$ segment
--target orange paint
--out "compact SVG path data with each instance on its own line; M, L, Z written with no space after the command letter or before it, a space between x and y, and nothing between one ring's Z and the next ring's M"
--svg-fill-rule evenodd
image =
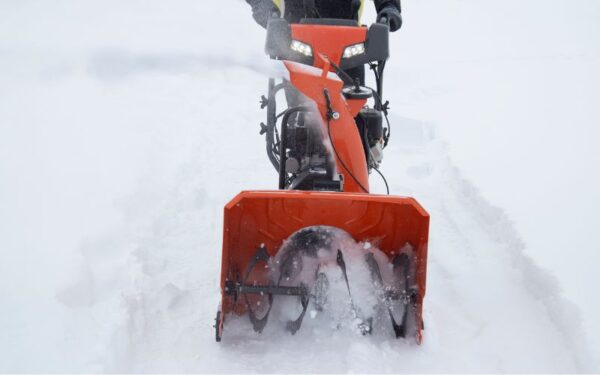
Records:
M248 191L240 193L225 207L221 278L222 301L221 305L222 317L217 323L218 331L222 333L225 314L231 313L243 314L247 311L244 298L237 300L224 292L226 280L239 281L258 248L264 244L271 256L275 255L285 239L302 228L319 225L336 227L346 231L358 242L371 241L391 259L407 242L414 248L416 259L418 292L417 307L417 321L422 321L422 310L426 287L427 255L429 224L429 215L414 198L367 194L369 187L367 164L361 140L354 119L367 100L346 100L342 93L343 82L336 74L331 72L331 62L339 66L344 49L348 46L366 41L367 31L365 27L310 25L292 25L292 38L311 45L315 59L314 67L288 61L284 62L290 74L290 81L300 92L314 101L322 118L323 133L327 136L327 122L329 121L331 140L339 156L336 161L338 171L344 177L344 192L289 191ZM260 268L252 274L250 282L264 285L270 283L267 269ZM329 93L332 109L337 115L328 121L328 108L324 91ZM422 340L422 330L418 328L415 339L419 344ZM359 185L350 174L358 180ZM366 188L366 193L360 185Z
M429 225L429 214L412 198L364 194L291 191L247 191L239 194L225 207L221 281L221 288L224 288L226 280L238 280L238 276L244 273L249 262L259 247L264 243L271 256L275 255L285 239L298 230L308 226L321 225L333 226L345 230L357 241L372 241L380 249L390 257L407 243L412 245L416 253L419 296L417 303L417 315L420 321L422 314L422 306L426 285L427 250ZM235 303L232 297L223 294L222 309L224 314L232 312L244 313L246 308L243 298ZM261 274L253 273L253 280L260 284L268 284L268 269ZM422 340L420 329L416 338L418 343Z

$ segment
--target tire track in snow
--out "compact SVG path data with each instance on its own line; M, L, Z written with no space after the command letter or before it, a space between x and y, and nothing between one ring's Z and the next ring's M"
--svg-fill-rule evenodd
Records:
M462 268L458 265L448 267L452 262L448 256L441 257L438 251L443 250L448 240L455 240L453 248L460 247L460 252L456 254L461 262L467 262L472 267L483 265L488 268L490 263L501 261L506 262L505 276L511 275L518 279L516 286L527 292L524 297L530 298L535 311L524 311L522 318L527 323L527 315L539 310L540 315L533 317L532 326L546 319L550 325L547 329L557 331L549 341L541 341L538 345L549 348L554 344L555 355L563 356L566 372L571 365L579 371L589 370L590 359L576 307L562 298L556 279L550 274L536 266L532 260L523 253L525 245L511 222L502 210L493 206L483 198L472 184L461 176L459 169L453 166L447 154L444 143L431 137L426 152L423 156L435 165L437 176L429 181L422 179L412 190L417 196L424 194L422 203L432 214L432 228L430 248L430 262L441 271L440 275L450 279L457 276L452 270ZM533 362L524 367L506 365L496 370L509 371L513 369L531 371L540 370ZM522 326L521 331L514 334L514 341L524 337L529 329L528 324L521 323L514 326ZM486 281L489 275L482 274L480 279L472 280L481 288L487 288ZM437 276L430 266L428 275L430 279L428 301L432 299L431 283ZM504 311L523 307L514 305L516 300L507 299ZM415 128L416 122L408 120L399 120L402 125ZM426 138L432 134L432 127L422 124ZM402 152L394 155L394 162L402 163ZM453 288L452 295L461 297L461 292ZM442 233L436 225L447 228L448 233ZM412 162L417 165L423 162L419 156ZM410 144L404 145L404 149L408 151L414 149ZM545 356L541 355L537 365L542 363ZM553 354L554 361L553 365L560 366ZM528 348L523 346L524 353L528 352ZM496 317L502 319L504 315L500 314ZM480 371L490 370L482 367ZM509 323L506 328L512 328Z

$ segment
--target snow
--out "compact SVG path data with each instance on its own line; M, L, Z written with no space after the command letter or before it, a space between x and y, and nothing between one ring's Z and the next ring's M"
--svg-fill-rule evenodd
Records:
M229 321L221 345L214 342L212 325L218 301L222 206L242 189L272 189L277 181L257 131L264 115L258 108L258 98L266 89L265 75L282 71L268 64L263 53L263 31L254 25L244 1L230 0L218 2L182 1L176 4L156 1L38 2L6 1L0 4L0 234L0 371L309 372L600 372L596 263L600 261L593 214L600 209L596 146L600 50L598 26L599 2L441 0L404 1L404 30L394 35L385 92L392 104L392 137L382 167L394 194L415 196L432 215L425 317L425 341L421 347L396 340L341 331L302 330L292 337L270 324L262 335L254 334L246 318ZM381 193L384 187L375 174L370 182ZM364 19L374 19L369 6Z
M346 231L333 227L321 226L305 228L298 232L300 236L307 231L313 232L317 239L310 248L303 251L298 250L298 237L293 234L286 240L274 258L268 263L273 284L284 286L296 286L303 285L310 291L309 309L318 309L309 312L312 319L319 318L317 323L303 322L302 329L317 332L319 336L326 336L348 330L355 335L370 332L386 339L393 337L393 333L387 306L399 323L404 309L402 302L385 302L384 291L400 293L412 287L416 287L416 281L405 287L403 277L395 274L392 263L381 250L374 248L368 252L364 251L364 243L357 243ZM283 297L275 297L274 307L269 317L269 323L280 326L274 330L285 329L287 322L297 320L302 310L298 297ZM372 271L366 260L366 254L371 254L377 265L382 280L373 280ZM414 338L414 314L409 314L411 327L406 329L410 336ZM413 254L411 246L407 245L405 249L396 249L397 253ZM266 304L262 304L263 309L256 307L257 316L264 317ZM338 251L340 251L343 266L338 261ZM252 273L246 283L253 283ZM416 280L414 272L407 277Z

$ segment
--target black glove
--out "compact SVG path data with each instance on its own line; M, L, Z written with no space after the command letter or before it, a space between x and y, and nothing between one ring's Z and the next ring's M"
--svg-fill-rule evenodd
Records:
M401 28L402 23L402 19L400 11L396 7L392 6L387 6L380 10L377 16L377 23L383 23L388 24L392 32L396 31Z
M278 8L274 4L271 0L246 0L247 3L251 5L254 19L260 25L264 28L266 28L269 19L272 18L280 17L280 12Z

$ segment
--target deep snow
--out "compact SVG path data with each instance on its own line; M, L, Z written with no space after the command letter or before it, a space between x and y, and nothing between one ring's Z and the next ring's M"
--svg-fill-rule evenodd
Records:
M270 372L579 371L600 370L598 354L594 265L599 263L592 213L598 205L597 151L592 147L598 116L594 102L599 81L598 2L581 0L569 7L559 1L404 1L405 28L392 39L393 56L386 74L386 93L392 102L393 139L382 166L394 194L415 196L432 215L428 290L425 303L425 343L420 348L393 340L358 337L346 332L330 335L306 330L291 338L270 326L262 336L254 335L247 320L231 321L220 346L213 342L212 320L217 306L222 206L240 190L274 188L276 180L257 130L264 113L258 110L257 98L266 88L262 30L254 25L244 1L216 2L36 2L4 1L0 6L0 294L3 307L0 317L0 371L153 371ZM383 192L382 183L373 175L375 190ZM514 221L489 201L507 208Z

